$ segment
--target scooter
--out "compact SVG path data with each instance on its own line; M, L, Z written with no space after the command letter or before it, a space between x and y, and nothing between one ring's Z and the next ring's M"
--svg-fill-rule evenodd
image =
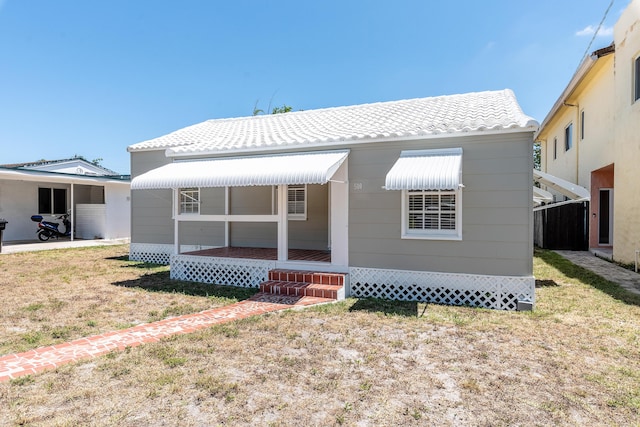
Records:
M37 233L39 240L46 241L51 238L68 237L71 235L71 222L69 219L69 214L64 214L55 218L63 221L64 228L64 232L58 228L60 224L56 222L44 221L42 215L35 215L31 216L31 220L38 223L38 229Z

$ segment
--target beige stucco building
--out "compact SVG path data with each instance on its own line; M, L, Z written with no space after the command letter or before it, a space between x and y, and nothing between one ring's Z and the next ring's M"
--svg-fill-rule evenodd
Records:
M542 123L534 139L541 144L541 167L542 171L589 189L591 194L589 229L589 247L594 248L611 248L614 260L626 263L633 263L640 245L640 170L638 166L640 157L640 0L633 0L625 10L614 27L614 41L610 46L597 50L585 59Z

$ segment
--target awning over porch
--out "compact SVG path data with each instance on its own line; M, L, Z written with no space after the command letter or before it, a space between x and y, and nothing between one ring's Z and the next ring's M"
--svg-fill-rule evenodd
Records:
M437 149L402 151L400 157L393 166L386 176L385 186L386 190L457 190L461 183L462 148L451 148L449 149Z
M348 156L349 150L310 152L291 154L205 160L198 160L175 162L147 172L133 179L131 183L131 189L162 189L200 187L267 186L276 185L315 184L326 184L332 177Z

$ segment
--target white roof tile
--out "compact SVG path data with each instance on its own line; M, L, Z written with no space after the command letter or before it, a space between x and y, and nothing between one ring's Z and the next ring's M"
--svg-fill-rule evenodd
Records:
M509 129L536 130L539 123L523 113L512 91L506 89L501 91L491 91L386 102L285 113L281 114L210 120L181 129L164 136L132 145L127 149L131 152L155 149L168 149L169 155L190 155L230 151L265 150L310 145L333 145L354 142L380 141L418 137L433 137L444 134L479 132L493 133Z

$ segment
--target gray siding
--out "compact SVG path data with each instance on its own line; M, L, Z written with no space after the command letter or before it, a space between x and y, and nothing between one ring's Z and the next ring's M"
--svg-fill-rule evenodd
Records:
M186 245L217 246L224 246L225 241L224 226L224 222L211 222L200 221L196 222L180 222L179 229L179 239L181 244Z
M532 133L514 133L501 135L466 137L449 137L441 139L398 143L365 144L353 147L349 156L350 201L349 244L350 265L361 267L478 274L523 276L532 274L532 252L531 203ZM462 181L465 186L462 193L462 241L401 239L401 191L388 191L383 189L385 176L397 159L402 150L439 148L463 147ZM362 184L362 190L355 190L354 184Z
M172 219L172 190L131 190L131 243L173 244L174 223ZM163 165L170 163L170 159L165 156L164 150L131 153L131 166L132 178Z
M352 145L349 157L349 265L359 267L495 275L527 276L532 274L533 221L532 206L532 133L525 132L497 135L453 137L437 139ZM403 150L440 148L463 147L462 241L401 239L401 192L383 189L385 177ZM173 243L173 222L171 218L171 190L133 190L132 195L132 242ZM308 201L308 217L306 221L289 221L290 248L326 249L328 239L328 186L309 186ZM275 247L277 239L276 223L231 223L231 245L254 247ZM271 214L271 187L248 187L231 189L231 214ZM222 225L198 223L181 224L181 244L216 245L223 237ZM168 163L163 151L132 153L132 170L133 176ZM220 189L202 189L202 213L219 214L224 213L224 191Z
M307 219L303 221L299 220L289 220L289 248L294 249L304 249L327 250L329 245L328 210L328 185L307 185Z

